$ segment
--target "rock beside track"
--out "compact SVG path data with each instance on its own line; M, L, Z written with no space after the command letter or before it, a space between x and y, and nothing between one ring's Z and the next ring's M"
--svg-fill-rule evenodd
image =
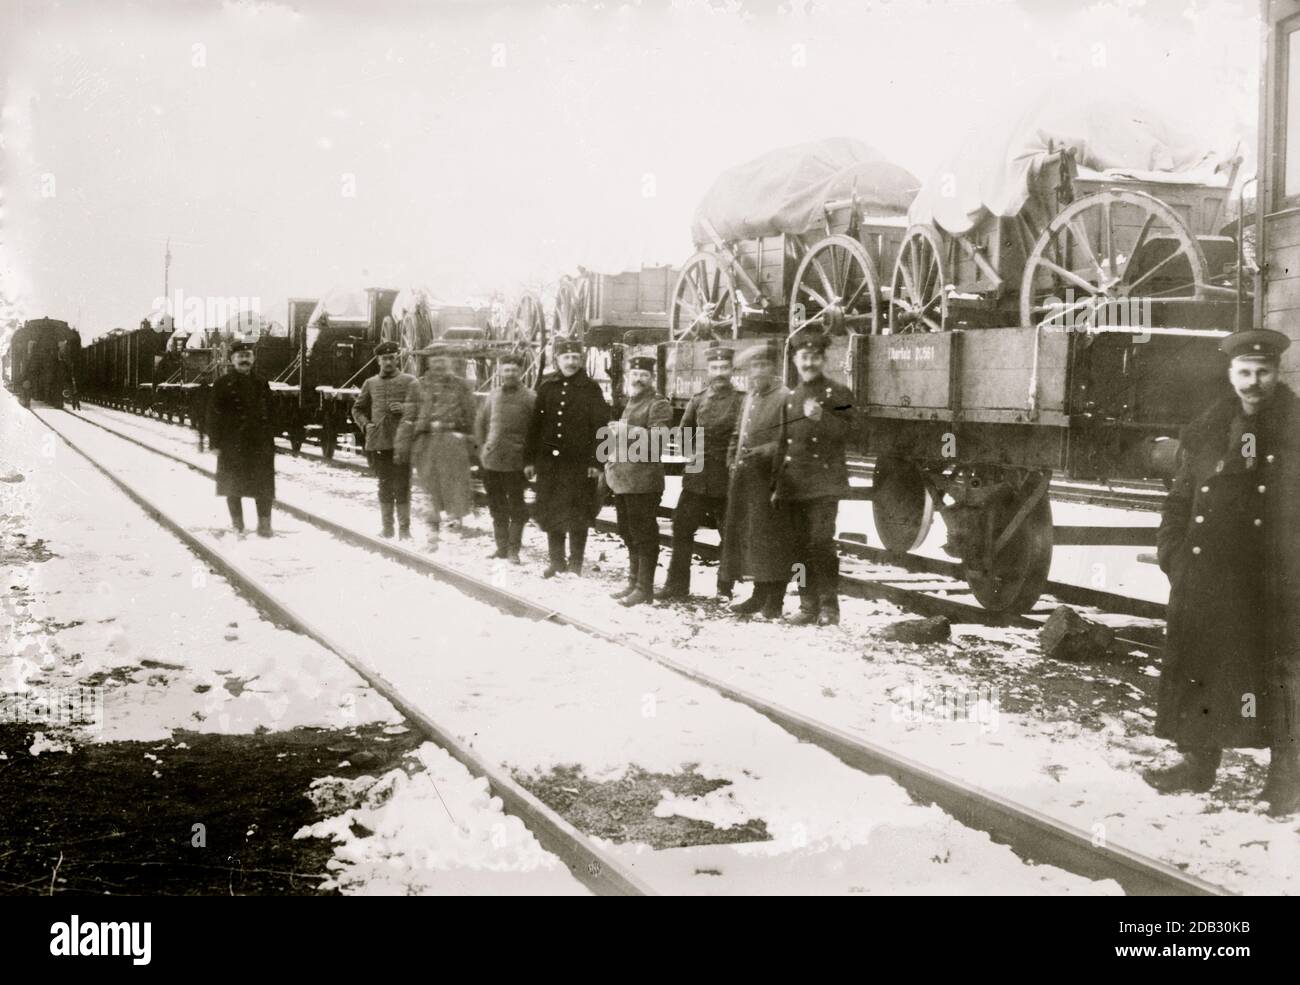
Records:
M1055 610L1039 632L1039 639L1045 656L1055 659L1072 662L1083 662L1103 660L1108 657L1114 638L1114 631L1109 627L1086 618L1069 606L1062 605Z
M885 627L879 632L880 637L887 640L917 644L941 642L950 639L950 623L947 617L939 615L931 617L901 620Z

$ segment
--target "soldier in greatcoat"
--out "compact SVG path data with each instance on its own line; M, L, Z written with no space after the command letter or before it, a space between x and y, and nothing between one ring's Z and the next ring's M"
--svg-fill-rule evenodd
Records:
M451 357L442 351L429 356L424 374L409 386L395 440L395 458L399 463L410 461L430 499L430 550L437 547L443 515L455 526L473 509L473 493L470 469L475 411L474 397L467 380L453 372Z
M739 425L733 433L728 452L730 475L721 567L719 578L728 583L747 577L755 583L750 598L732 605L730 610L740 616L758 615L769 620L781 618L785 588L792 574L793 536L788 510L774 504L775 463L778 454L781 411L790 393L777 377L782 361L780 347L765 341L742 353L741 364L747 375L747 392L742 406Z
M604 466L606 482L615 499L619 532L629 553L628 584L612 596L628 607L653 600L654 577L659 551L657 512L664 487L664 468L660 455L672 420L672 405L655 390L655 358L635 355L629 362L626 373L628 399L619 421L610 423L603 445L607 449Z
M689 597L691 569L695 534L707 516L712 516L720 535L724 533L728 480L727 453L739 419L744 395L732 385L734 350L717 344L706 351L709 384L688 401L679 426L684 430L695 429L694 447L695 459L683 474L681 492L673 512L672 531L672 555L665 584L655 596L662 601ZM733 585L723 578L720 564L716 588L718 598L722 600L731 597Z
M1224 748L1270 748L1269 778L1260 794L1274 816L1300 811L1300 401L1278 378L1279 357L1290 341L1278 331L1250 330L1233 334L1220 346L1230 358L1229 379L1235 392L1216 403L1183 430L1180 467L1166 501L1157 537L1159 563L1171 581L1165 654L1158 695L1156 735L1174 741L1183 758L1172 767L1146 770L1147 781L1163 792L1205 792L1213 786Z
M608 423L611 413L599 386L583 369L584 348L578 340L560 338L552 345L557 371L540 382L524 451L525 475L536 482L535 521L547 533L549 561L543 575L548 578L566 572L581 576L589 527L598 511L597 482L602 472L597 455L600 429Z
M796 556L803 565L799 591L801 609L788 620L795 625L833 625L839 622L838 578L839 566L835 537L839 501L849 493L845 448L854 426L853 396L848 387L824 374L829 335L817 328L808 326L793 335L790 344L799 381L782 406L776 484L776 499L789 510L796 543Z
M396 435L411 385L415 383L415 377L399 370L399 347L395 342L387 341L379 344L374 350L379 372L364 381L361 391L352 408L352 417L364 436L364 447L378 480L378 493L382 522L381 537L393 538L395 514L399 538L410 538L410 505L411 469L409 460L397 462L395 450Z
M271 518L275 489L274 459L275 455L273 413L269 383L253 370L254 355L252 343L237 341L230 346L231 369L213 384L209 403L207 429L211 448L217 452L216 494L226 498L232 526L238 532L244 532L242 497L255 499L258 536L272 537Z

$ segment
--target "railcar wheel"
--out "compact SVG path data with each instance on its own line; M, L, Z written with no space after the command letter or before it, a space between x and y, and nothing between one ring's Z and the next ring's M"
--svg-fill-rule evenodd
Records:
M884 458L877 461L873 473L872 508L873 522L877 535L887 550L897 553L907 553L919 547L931 529L934 512L934 499L921 471L916 465L903 459Z
M999 613L1018 614L1031 610L1046 586L1053 549L1053 524L1050 500L1045 491L1030 509L1020 525L995 554L987 570L978 570L963 563L963 573L975 597L986 610ZM1013 500L997 506L992 506L995 537L1011 523L1024 500Z
M880 291L874 263L859 241L845 235L837 234L823 239L810 248L797 268L791 299L789 325L791 334L808 325L817 325L832 335L857 334L877 334L880 327Z
M697 340L722 340L738 338L740 325L740 306L732 277L715 253L702 251L690 257L683 266L674 286L670 310L670 337L674 342Z
M896 259L891 279L889 329L890 334L902 334L945 331L948 327L948 283L941 240L935 230L926 225L914 225L908 229Z
M1055 216L1037 239L1026 262L1021 283L1020 306L1021 324L1026 327L1056 327L1062 330L1115 324L1138 329L1151 300L1196 300L1206 295L1205 258L1200 246L1173 209L1148 193L1121 189L1109 189L1077 199Z
M333 460L337 446L337 436L332 419L327 417L323 424L321 432L321 448L323 457L327 460Z

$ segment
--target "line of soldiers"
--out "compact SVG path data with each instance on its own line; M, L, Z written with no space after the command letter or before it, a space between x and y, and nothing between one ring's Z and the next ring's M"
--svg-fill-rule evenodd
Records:
M366 380L352 411L378 478L383 537L409 537L411 468L432 498L430 547L436 549L441 516L458 520L472 509L469 463L477 446L495 535L492 557L518 562L527 513L523 494L528 481L536 484L534 519L547 536L546 577L582 574L588 533L607 492L614 499L620 535L628 551L627 584L612 595L626 606L688 598L695 533L710 518L723 536L716 588L718 602L730 602L737 580L753 581L751 597L730 607L737 615L781 619L786 586L793 577L798 582L800 606L790 623L831 625L838 622L838 559L834 544L838 503L848 491L845 446L853 426L853 399L848 388L824 375L828 339L822 331L803 330L790 341L799 382L792 391L779 382L784 358L776 341L762 341L743 352L738 365L747 378L747 393L737 391L730 380L737 367L733 348L717 344L706 352L709 383L687 403L680 427L693 429L696 460L687 468L673 519L672 554L664 586L654 591L659 552L658 511L665 486L664 438L672 423L672 406L655 388L656 360L649 356L632 356L626 369L628 401L615 421L598 383L585 372L583 345L572 339L556 339L553 348L556 369L533 391L521 384L522 357L512 353L498 358L498 383L475 411L472 393L444 356L432 356L420 380L398 371L396 343L383 343L375 349L380 372Z

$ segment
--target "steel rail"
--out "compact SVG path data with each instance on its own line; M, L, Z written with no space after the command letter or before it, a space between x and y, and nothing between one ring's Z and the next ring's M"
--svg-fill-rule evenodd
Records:
M888 776L920 801L934 804L965 825L983 831L1027 861L1055 865L1091 879L1112 879L1133 895L1232 895L1227 890L1185 873L1166 863L1109 842L1098 844L1090 833L884 747L813 719L742 688L692 668L615 630L607 629L505 589L402 546L367 535L277 497L277 508L351 543L387 557L421 573L431 575L510 614L571 627L599 640L620 645L667 669L752 708L799 739L817 745L851 767L870 774ZM87 423L206 476L216 477L210 470L69 411Z

